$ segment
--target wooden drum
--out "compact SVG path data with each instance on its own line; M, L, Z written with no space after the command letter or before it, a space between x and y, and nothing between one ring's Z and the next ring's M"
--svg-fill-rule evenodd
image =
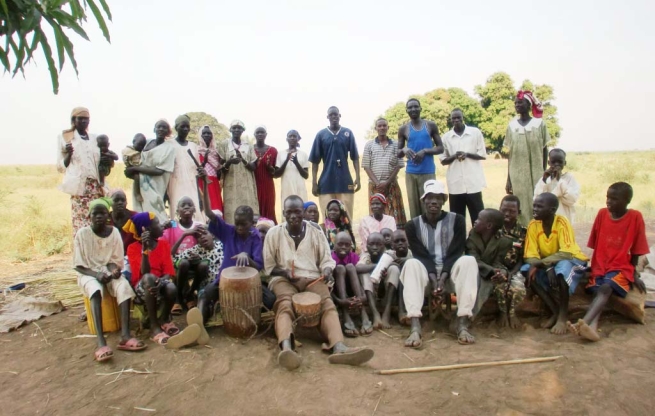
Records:
M261 280L256 269L248 267L230 267L223 270L220 276L219 287L219 298L222 316L226 333L230 336L238 338L248 338L256 332L261 316L262 294Z
M319 325L321 317L321 298L318 294L310 292L301 292L293 295L292 300L293 307L296 315L296 319L299 324L304 327L314 327Z

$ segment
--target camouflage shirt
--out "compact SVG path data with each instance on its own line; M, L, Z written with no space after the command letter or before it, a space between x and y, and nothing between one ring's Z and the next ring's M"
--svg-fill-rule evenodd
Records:
M501 235L510 238L513 243L512 249L508 251L505 257L504 262L508 269L512 269L518 263L523 261L523 252L527 231L527 227L522 226L518 221L512 229L508 230L503 227L500 231Z

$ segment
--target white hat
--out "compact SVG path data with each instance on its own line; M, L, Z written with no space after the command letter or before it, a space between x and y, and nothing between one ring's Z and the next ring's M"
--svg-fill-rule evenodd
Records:
M446 194L444 185L442 182L435 180L429 180L424 183L424 192L420 199L423 200L429 193L436 194Z

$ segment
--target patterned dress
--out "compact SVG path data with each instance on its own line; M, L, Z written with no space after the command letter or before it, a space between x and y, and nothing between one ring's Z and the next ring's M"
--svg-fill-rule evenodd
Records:
M230 165L227 172L223 171L222 182L224 209L224 218L227 223L234 224L234 215L236 208L243 205L250 206L253 210L254 214L259 215L259 205L257 197L257 187L254 173L247 169L243 163ZM231 139L222 142L218 144L217 149L221 158L226 161L236 156L238 151L247 163L252 162L256 157L252 146L242 141L240 145L235 144Z

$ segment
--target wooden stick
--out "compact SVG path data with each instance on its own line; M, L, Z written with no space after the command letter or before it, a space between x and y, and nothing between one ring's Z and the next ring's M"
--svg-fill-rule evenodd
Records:
M307 285L306 288L306 289L318 283L319 282L324 280L324 276L322 276Z
M203 167L204 169L204 164L202 165L200 164L193 154L194 153L190 150L192 149L187 149L187 152L192 159L197 168ZM210 184L213 182L207 178L206 179L207 183Z
M554 361L564 357L562 356L553 356L549 357L545 357L504 361L488 362L461 364L440 366L422 367L417 367L401 369L381 370L377 371L377 374L384 375L390 375L404 373L413 373L437 371L461 369L466 368L500 366L518 364L537 363Z

